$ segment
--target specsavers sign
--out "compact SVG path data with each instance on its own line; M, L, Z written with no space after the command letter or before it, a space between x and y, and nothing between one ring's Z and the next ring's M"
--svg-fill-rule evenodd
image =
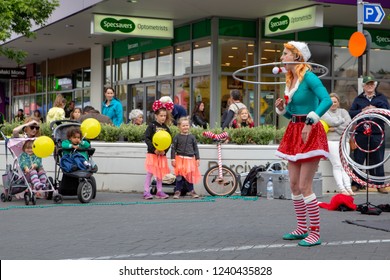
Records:
M91 34L111 34L142 37L169 38L173 38L173 21L171 20L156 19L146 18L126 17L106 15L94 15L91 25Z
M266 16L265 23L265 36L279 35L293 32L303 30L321 27L323 27L323 9L321 5L318 5L283 13L267 17Z

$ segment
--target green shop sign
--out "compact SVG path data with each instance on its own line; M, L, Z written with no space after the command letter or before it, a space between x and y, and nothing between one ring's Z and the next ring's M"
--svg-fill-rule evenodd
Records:
M284 13L266 17L265 22L265 35L268 36L279 35L293 32L315 28L323 27L323 8L319 5L309 7Z
M116 16L95 14L92 21L91 26L91 34L111 34L142 37L167 38L173 38L173 33L174 29L172 20L157 19Z

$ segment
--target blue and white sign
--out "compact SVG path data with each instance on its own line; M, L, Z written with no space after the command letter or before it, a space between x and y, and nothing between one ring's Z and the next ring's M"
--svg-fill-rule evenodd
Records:
M364 14L363 23L366 24L381 24L382 21L385 15L385 13L381 5L380 4L372 3L364 3L363 6L363 16Z

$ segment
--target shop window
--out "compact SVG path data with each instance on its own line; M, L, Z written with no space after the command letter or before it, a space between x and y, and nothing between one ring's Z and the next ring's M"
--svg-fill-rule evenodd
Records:
M156 51L152 51L143 54L143 66L142 71L143 69L143 73L142 77L152 77L156 76Z
M165 48L158 51L158 74L159 76L164 75L170 75L172 74L172 70L173 62L172 63L173 57L173 53L172 55L173 50L170 46L169 48Z
M188 112L189 108L188 106L189 98L189 94L190 90L189 85L189 78L185 78L181 79L175 80L174 85L175 85L174 92L174 103L183 106Z
M116 79L116 81L127 80L128 78L128 68L127 57L123 57L119 59L118 60L118 71Z
M158 90L160 95L156 97L168 96L171 96L172 92L172 84L171 80L166 80L168 81L162 81L158 82Z
M206 119L209 123L210 117L210 76L206 76L194 77L193 80L193 88L194 104L191 105L190 108L191 111L188 112L189 115L191 115L194 109L197 102L203 102L205 106L204 112L206 117Z
M139 53L138 55L134 55L130 56L129 61L129 79L136 79L141 77L141 56Z
M104 64L105 68L104 79L104 84L106 85L110 85L111 83L111 70L110 61L105 61Z
M175 46L175 66L174 75L176 76L180 76L185 74L189 74L191 70L191 63L190 58L191 60L190 51L190 44L185 44L183 45L179 45Z
M255 46L254 41L243 40L227 39L220 39L219 43L221 50L221 67L223 72L233 72L244 67L254 65L254 60ZM255 70L251 69L246 72L249 73L253 73Z
M193 73L203 73L206 71L210 71L211 67L211 42L208 38L208 40L198 41L193 43Z

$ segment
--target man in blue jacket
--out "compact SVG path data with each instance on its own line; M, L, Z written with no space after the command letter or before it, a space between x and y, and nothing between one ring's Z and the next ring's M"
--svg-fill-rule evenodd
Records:
M374 77L370 76L363 77L363 92L355 98L349 111L351 118L353 118L360 113L370 109L379 108L386 109L390 109L390 106L386 97L382 94L376 91L377 84L378 84ZM357 144L364 150L376 150L376 151L369 153L369 162L365 165L373 165L383 161L384 159L385 147L384 143L380 144L382 137L382 133L379 128L374 123L371 127L371 133L369 137L364 133L365 131L364 125L359 126L356 130L355 139ZM357 148L354 151L354 161L360 164L364 164L368 154ZM376 168L370 169L369 173L374 176L385 177L384 168L383 164ZM375 119L370 119L381 127L384 134L384 123L381 119L373 118ZM354 182L352 184L352 189L355 191L365 188ZM378 192L387 194L388 192L383 188L377 188ZM368 143L368 138L371 141Z
M174 107L172 111L171 112L173 119L173 124L176 125L177 125L177 121L182 117L184 117L188 115L186 109L182 106L178 104L174 104ZM173 103L172 99L168 96L164 96L160 98L160 100L163 104L169 102Z

